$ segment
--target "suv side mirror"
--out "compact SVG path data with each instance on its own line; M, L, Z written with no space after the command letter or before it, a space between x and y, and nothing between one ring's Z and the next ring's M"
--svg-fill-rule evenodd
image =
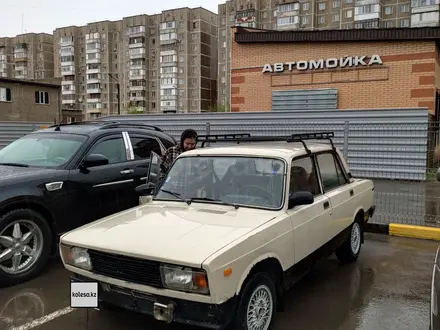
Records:
M155 193L155 184L151 183L148 183L137 186L135 189L136 193L140 196L154 195Z
M296 206L313 204L314 202L314 198L312 193L307 191L298 191L289 196L289 200L288 207L290 209L294 208Z
M81 165L83 168L87 168L105 165L107 165L109 162L108 158L101 154L90 154L84 158L81 164Z

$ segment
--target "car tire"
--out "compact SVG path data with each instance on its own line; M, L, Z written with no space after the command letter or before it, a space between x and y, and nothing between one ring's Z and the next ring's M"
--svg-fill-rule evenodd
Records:
M361 250L362 242L362 227L358 218L353 223L350 228L350 234L348 238L336 251L336 255L340 262L345 263L350 263L355 262L358 258Z
M39 213L31 209L16 209L0 216L0 236L7 236L10 240L14 236L12 233L18 222L20 230L15 236L21 235L21 247L22 255L21 262L23 266L21 270L12 271L12 259L8 257L6 261L0 262L0 287L4 287L12 285L26 282L38 276L42 271L46 265L51 251L52 237L49 225L45 218ZM30 241L26 243L25 236L32 228L34 232L34 236L30 235ZM0 255L8 249L0 240ZM34 259L29 259L31 258L25 254L30 252L29 247L35 255ZM4 270L5 266L9 270Z
M262 304L264 313L266 309L269 316L266 322L266 326L261 327L261 329L268 330L272 329L274 325L275 316L277 309L277 292L274 279L268 273L260 272L252 276L245 286L241 293L238 308L238 312L233 322L232 327L233 330L251 330L255 329L250 326L250 321L248 315L251 313L254 319L258 317L257 313L263 312L255 309L255 304ZM250 312L254 309L254 313Z

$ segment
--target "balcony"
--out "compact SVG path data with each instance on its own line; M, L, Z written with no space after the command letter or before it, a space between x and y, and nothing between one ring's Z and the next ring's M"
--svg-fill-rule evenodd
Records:
M366 21L379 20L381 16L381 5L379 4L365 4L367 5L362 5L360 6L356 5L355 10L354 20L355 22L362 21Z
M160 34L177 33L178 30L177 27L171 27L167 28L160 28L160 32L159 32Z
M27 56L23 56L21 57L14 57L14 61L17 63L23 62L27 62L28 61L28 57Z
M101 88L87 88L86 90L88 94L97 94L101 93Z
M96 74L101 73L101 68L97 68L89 69L87 67L86 72L86 74Z
M62 56L74 56L75 51L73 47L67 47L62 50L64 51L59 50L59 55Z
M131 91L146 91L146 86L130 86L129 89Z
M66 100L62 100L61 103L64 104L75 104L75 99L70 99Z
M145 26L135 26L131 27L126 30L128 32L126 32L129 37L132 37L145 36L146 31Z
M101 62L101 58L99 56L98 58L86 59L86 64L97 64Z
M177 95L161 95L160 98L161 101L176 101L178 97Z
M129 100L132 101L143 101L145 100L145 96L131 96L130 94Z
M87 98L86 101L88 103L101 103L101 99L99 98L95 98L91 99Z
M64 86L70 85L74 85L74 80L63 80L62 82L61 80L61 85Z
M129 55L129 59L133 59L146 58L146 56L145 52L141 53L130 53ZM138 49L142 49L146 50L143 48L136 48Z
M255 16L255 10L253 9L249 9L251 10L247 10L237 11L235 17L235 25L239 25L248 23L252 23L256 21Z
M86 80L87 84L92 84L99 83L101 82L101 78L89 78Z
M95 53L99 53L101 52L101 48L100 46L96 47L98 48L86 49L86 53L88 54Z
M76 94L76 90L75 89L71 89L67 90L63 89L62 91L62 95L74 95Z
M73 40L63 41L61 39L59 43L60 47L63 47L74 46L74 42Z
M137 73L129 76L129 80L145 80L146 78L146 74Z
M75 64L75 62L71 61L60 61L61 66L74 66Z
M87 114L91 114L95 113L100 114L102 113L102 109L101 105L102 105L101 103L97 103L96 105L100 105L99 109L98 107L94 108L87 108L86 112Z
M65 71L62 71L61 74L63 76L75 75L75 71L73 68Z

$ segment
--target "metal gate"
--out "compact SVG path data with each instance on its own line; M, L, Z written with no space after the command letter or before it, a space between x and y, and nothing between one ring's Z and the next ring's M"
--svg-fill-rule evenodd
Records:
M337 107L337 101L338 93L337 89L329 88L323 89L296 90L278 91L272 91L272 111L290 111L305 110L309 109L314 110L335 110Z

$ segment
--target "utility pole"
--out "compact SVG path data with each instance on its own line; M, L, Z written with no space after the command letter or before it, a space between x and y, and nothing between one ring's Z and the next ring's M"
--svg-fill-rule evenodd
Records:
M109 77L111 77L116 83L117 91L118 107L118 115L122 114L121 113L120 104L121 103L120 96L120 84L118 80L119 79L117 79L110 73L108 73Z

